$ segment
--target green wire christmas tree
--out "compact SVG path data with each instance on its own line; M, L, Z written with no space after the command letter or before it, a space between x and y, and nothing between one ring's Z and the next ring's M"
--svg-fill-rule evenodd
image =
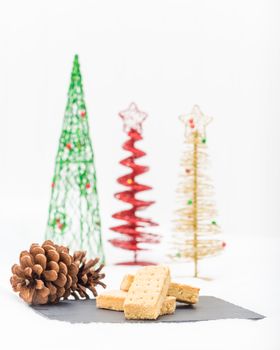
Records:
M104 263L104 256L101 233L101 227L98 196L96 182L96 175L93 151L89 131L88 119L85 105L81 73L77 54L75 55L71 77L71 81L68 93L68 99L64 118L63 129L60 137L58 153L57 152L54 176L52 182L52 190L48 221L47 227L46 238L54 240L58 244L62 244L66 245L72 249L79 249L86 250L91 257L100 257L100 261Z

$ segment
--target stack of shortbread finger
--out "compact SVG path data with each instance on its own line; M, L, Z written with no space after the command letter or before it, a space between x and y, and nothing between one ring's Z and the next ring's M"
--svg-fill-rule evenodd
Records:
M199 295L199 288L195 288L187 285L170 282L170 272L168 267L164 266L147 266L138 270L135 275L125 275L121 283L120 290L108 291L100 295L96 299L96 307L118 311L124 311L125 318L130 319L156 319L161 315L165 315L174 313L176 308L176 301L191 304L197 303Z

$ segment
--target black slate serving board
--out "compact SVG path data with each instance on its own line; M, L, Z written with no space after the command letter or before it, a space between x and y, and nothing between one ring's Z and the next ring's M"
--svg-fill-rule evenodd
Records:
M97 309L95 303L94 299L77 301L73 300L63 301L55 305L46 305L30 306L38 313L50 319L55 320L66 321L72 323L89 323L93 322L106 323L136 323L143 322L148 323L171 322L189 322L213 320L226 319L250 319L255 320L262 319L266 316L261 315L249 310L212 296L200 296L199 301L196 305L186 305L181 303L177 303L175 314L161 316L156 320L126 320L123 312L112 311L101 309Z

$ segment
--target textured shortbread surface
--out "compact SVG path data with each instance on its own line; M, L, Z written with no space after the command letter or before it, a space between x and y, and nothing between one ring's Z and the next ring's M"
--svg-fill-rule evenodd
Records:
M96 307L106 309L118 311L123 311L124 309L124 303L128 293L124 291L117 290L113 290L111 291L107 291L100 295L96 298ZM176 308L176 298L171 296L167 296L164 301L160 312L160 315L165 315L174 313L174 312Z
M160 315L166 315L173 314L175 312L176 308L176 298L171 296L167 296L164 301L160 312Z
M167 293L168 296L173 296L175 297L177 301L186 303L190 304L194 304L198 302L199 298L199 293L200 289L188 285L171 282ZM130 274L128 274L123 277L123 279L121 283L120 289L124 291L128 291L134 279L134 275Z
M133 282L134 278L134 275L130 274L128 274L124 276L121 283L120 288L120 289L124 291L128 291Z
M173 296L175 297L177 301L182 302L184 302L190 304L194 304L198 302L199 296L199 288L195 288L187 285L176 283L171 283L168 290L168 295Z
M124 291L129 291L130 287L132 284L134 279L134 275L130 274L125 274L123 278L120 286L120 289Z
M97 308L101 308L113 310L118 311L123 311L124 306L124 302L127 295L127 292L120 290L115 290L113 291L107 291L100 295L96 297L96 306Z
M162 266L149 266L142 268L137 271L124 303L124 311L126 319L156 319L159 315L170 284L170 272L168 267Z

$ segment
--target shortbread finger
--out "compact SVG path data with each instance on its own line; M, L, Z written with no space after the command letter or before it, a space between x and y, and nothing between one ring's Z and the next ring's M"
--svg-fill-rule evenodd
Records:
M170 272L168 267L162 266L148 266L137 270L134 280L128 292L124 305L124 311L126 319L156 319L159 315L170 284Z
M101 294L96 297L96 306L97 308L101 308L113 310L118 311L123 311L123 307L125 299L127 295L127 292L120 290L115 290L113 291L107 291Z
M188 285L171 282L167 293L168 296L175 296L177 301L186 303L190 304L194 304L198 302L200 289ZM134 279L134 275L128 274L123 277L123 279L121 285L121 290L126 291L128 291Z
M175 297L177 301L186 303L190 304L194 304L198 302L199 296L199 288L197 288L182 284L171 282L168 290L168 294L169 296L173 296Z
M160 315L166 315L173 314L175 312L176 308L176 298L172 296L167 296L164 301L160 312Z
M125 274L123 278L120 286L120 289L124 291L128 292L132 284L134 279L134 275L130 274Z
M129 291L129 289L132 284L134 279L134 275L130 274L128 274L124 276L121 283L120 288L121 290L125 291Z
M118 311L123 311L123 305L125 301L126 295L127 297L127 292L122 291L118 290L115 290L111 291L107 291L102 294L97 296L96 301L96 307L106 309ZM161 315L173 314L176 308L176 298L174 297L169 296L167 297L166 297L163 303L160 314Z

